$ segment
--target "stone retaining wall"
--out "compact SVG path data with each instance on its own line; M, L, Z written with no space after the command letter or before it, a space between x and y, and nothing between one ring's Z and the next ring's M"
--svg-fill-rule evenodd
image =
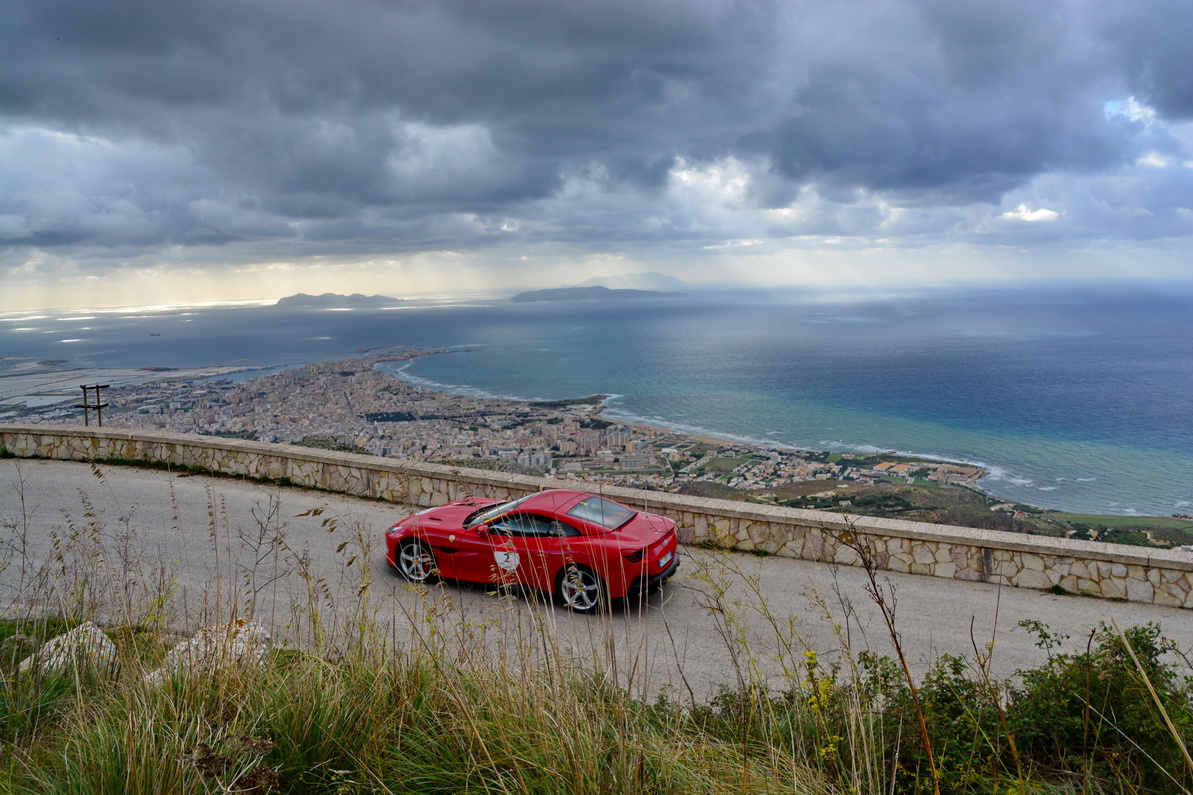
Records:
M605 486L600 493L632 506L668 515L678 521L682 543L714 545L829 563L858 566L867 555L880 569L1038 589L1060 588L1073 593L1193 609L1193 552L1126 547L1099 543L743 503ZM277 480L296 485L427 507L467 496L510 499L545 488L567 485L564 481L282 445L191 435L48 426L0 426L0 448L11 455L80 461L109 459L156 462L170 466L191 467L232 475Z

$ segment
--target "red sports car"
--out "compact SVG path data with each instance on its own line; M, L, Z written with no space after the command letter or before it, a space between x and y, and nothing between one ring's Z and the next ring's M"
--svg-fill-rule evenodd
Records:
M594 612L606 598L615 599L651 591L662 585L678 569L676 522L662 516L638 511L599 496L575 490L559 489L540 492L511 502L468 498L421 511L397 523L386 532L387 561L410 581L428 583L440 577L476 582L529 586L556 596L564 605L577 612Z

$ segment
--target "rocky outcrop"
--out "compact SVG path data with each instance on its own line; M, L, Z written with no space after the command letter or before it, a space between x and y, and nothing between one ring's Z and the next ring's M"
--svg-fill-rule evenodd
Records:
M241 618L226 624L212 625L197 632L190 640L181 642L170 651L159 668L146 675L145 680L151 684L161 684L173 676L207 672L226 668L249 669L263 664L271 645L270 637L266 630L254 622Z
M267 630L247 619L238 619L226 624L212 625L199 631L190 639L179 643L167 654L160 667L144 676L149 684L160 684L175 675L211 671L224 668L249 669L263 664L271 647L271 640ZM19 664L19 671L48 673L84 669L101 673L113 673L118 665L118 650L112 640L92 622L88 621L62 635L55 637Z
M93 622L88 621L62 635L56 637L46 643L36 652L20 662L18 670L22 672L38 671L42 673L53 673L70 670L88 670L105 674L114 672L118 665L117 647Z

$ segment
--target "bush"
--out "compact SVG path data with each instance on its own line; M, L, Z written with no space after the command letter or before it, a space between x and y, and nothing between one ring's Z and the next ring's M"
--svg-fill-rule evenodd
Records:
M1024 756L1036 767L1071 769L1092 780L1111 782L1126 781L1147 791L1166 791L1178 786L1188 791L1193 785L1193 775L1182 750L1193 744L1193 678L1178 675L1176 667L1162 659L1176 648L1174 643L1161 635L1159 626L1150 624L1128 629L1120 636L1104 624L1091 636L1085 653L1052 655L1045 666L1020 673L1022 684L1012 691L1006 718ZM1148 688L1148 682L1176 727L1177 737L1169 729ZM1140 664L1134 662L1124 642L1129 644Z

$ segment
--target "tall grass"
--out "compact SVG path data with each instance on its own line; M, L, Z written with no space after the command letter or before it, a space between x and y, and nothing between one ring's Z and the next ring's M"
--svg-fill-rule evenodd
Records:
M378 562L373 531L315 511L340 564L333 577L319 571L309 550L293 544L280 506L271 499L247 517L233 517L210 490L203 551L213 576L199 589L160 552L141 543L132 520L107 524L81 491L81 519L65 518L44 561L29 556L23 539L36 528L28 515L2 516L11 619L0 624L0 792L57 793L906 793L937 792L1176 793L1193 789L1191 667L1155 626L1098 630L1079 653L1060 653L1061 639L1040 623L1028 627L1048 654L1047 663L1006 681L993 678L978 643L971 658L943 657L922 678L912 679L900 644L892 657L854 650L843 626L832 648L813 648L741 564L744 558L726 553L695 556L685 562L686 577L732 660L717 695L703 700L689 687L652 689L648 651L627 642L634 604L583 619L582 641L561 642L557 624L566 614L528 594L497 593L498 617L468 615L452 595L455 585L403 587ZM180 672L159 687L144 680L184 629L249 617L270 628L276 644L261 668ZM17 664L44 641L87 619L102 623L121 651L118 670L17 671ZM870 599L879 601L888 630L898 641L897 599L872 564ZM397 589L398 613L379 609Z

